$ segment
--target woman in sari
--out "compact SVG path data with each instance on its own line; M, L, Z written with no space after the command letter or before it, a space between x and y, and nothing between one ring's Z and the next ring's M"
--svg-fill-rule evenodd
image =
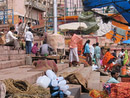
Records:
M107 51L104 56L102 62L105 67L104 71L106 71L109 67L109 70L110 72L113 66L113 62L115 59L115 58L110 52L110 48L108 48Z
M104 47L101 47L101 48L100 61L101 67L105 68L104 67L102 63L103 58L105 54L105 50Z
M126 49L125 52L123 64L125 66L129 63L129 59L128 52Z
M33 46L31 52L32 50L32 53L36 55L38 51L38 43L35 43Z

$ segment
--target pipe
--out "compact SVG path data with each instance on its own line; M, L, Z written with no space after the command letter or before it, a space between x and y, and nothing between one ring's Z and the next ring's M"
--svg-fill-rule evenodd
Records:
M57 0L54 0L54 6L53 4L54 12L54 34L57 34Z

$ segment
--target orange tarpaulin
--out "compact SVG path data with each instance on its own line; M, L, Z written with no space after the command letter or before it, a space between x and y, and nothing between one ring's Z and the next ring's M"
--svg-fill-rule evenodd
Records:
M128 37L128 30L130 30L128 26L123 24L117 23L119 22L112 21L112 25L113 25L124 30L126 30L125 34L126 32L125 36L126 35L124 39L126 40L130 39ZM117 20L122 22L127 23L127 21L121 16L123 15L118 14L120 15L115 14L117 15L112 14L108 14L108 16L110 16ZM119 43L123 36L124 38L124 36L118 34L116 34L115 38L117 39L113 42L115 43ZM113 36L114 32L112 30L106 34L106 38L111 39Z
M57 19L59 20L77 20L78 18L78 16L66 16L64 17L64 16Z
M116 41L115 39L114 43L119 43L122 38L123 37L125 39L123 40L128 40L128 34L127 36L128 32L127 30L126 33L126 37L122 36L122 35L117 34L115 35ZM114 33L115 32L111 31L109 32L105 35L107 39L112 39Z
M120 15L115 14L117 15L111 14L107 15L110 16L117 20L122 22L127 23L127 22L122 15L118 14ZM112 20L112 24L115 26L125 30L129 30L127 25L121 24L117 22L113 21Z

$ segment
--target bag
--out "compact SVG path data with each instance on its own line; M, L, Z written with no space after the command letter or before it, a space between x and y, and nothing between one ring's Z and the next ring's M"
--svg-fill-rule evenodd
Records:
M107 93L108 94L112 93L111 92L111 83L108 83L104 84L103 88Z

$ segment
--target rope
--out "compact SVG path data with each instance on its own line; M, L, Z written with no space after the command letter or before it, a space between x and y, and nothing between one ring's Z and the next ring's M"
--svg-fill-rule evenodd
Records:
M8 79L3 81L6 86L6 92L7 90L6 94L7 92L6 96L9 96L7 97L12 96L14 97L12 98L50 98L50 94L49 91L41 87L29 84L27 81L18 80Z

